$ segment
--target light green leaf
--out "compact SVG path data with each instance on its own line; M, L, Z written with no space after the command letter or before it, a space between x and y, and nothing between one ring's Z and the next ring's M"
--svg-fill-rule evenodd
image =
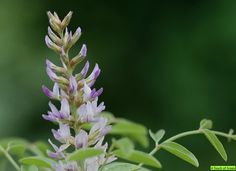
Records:
M23 165L21 167L21 171L38 171L38 168L37 167L32 165L31 166L27 166Z
M203 129L212 129L213 125L213 122L212 121L207 119L204 119L200 121L200 128Z
M158 144L160 140L164 137L165 133L165 130L161 129L162 130L159 130L155 133L154 133L150 130L149 129L149 133L151 137L155 142L157 144Z
M209 130L208 129L204 129L202 130L204 134L210 142L218 152L225 161L227 161L227 155L225 150L222 144L215 134Z
M14 154L19 156L23 156L24 153L26 149L26 145L24 144L9 144L8 148L8 152L11 154Z
M120 149L123 153L125 155L129 155L132 151L134 149L134 145L132 141L128 138L123 138L116 141L113 141L114 144L116 148Z
M141 145L145 148L147 148L149 145L149 140L147 136L146 135L142 135L134 134L132 135L128 135L126 136L140 144Z
M25 139L19 138L4 138L6 139L2 139L0 140L0 144L5 150L7 148L9 143L14 142L15 144L19 144L19 143L23 144L27 144L28 143Z
M37 155L41 156L45 156L45 157L47 156L46 151L51 148L48 144L49 143L47 143L43 141L37 141L35 142L31 144L30 143L29 149L31 152Z
M195 166L196 167L200 166L199 165L199 163L197 159L192 152L191 152L187 149L181 145L177 143L173 142L167 142L162 144L161 143L161 148L162 148L167 151L173 154L187 162Z
M152 166L157 168L161 168L161 164L157 159L150 155L146 153L140 151L134 150L131 152L129 156L122 154L124 153L120 150L116 150L115 152L114 150L114 154L118 157L132 162L139 163L144 163L142 164Z
M143 125L132 122L125 119L116 119L116 123L112 126L112 130L109 133L111 134L127 136L138 142L145 147L147 147L149 143L147 135L147 129Z
M53 163L55 163L54 161L48 158L40 156L36 156L32 157L27 157L20 159L19 163L20 162L22 164L29 165L33 165L41 167L50 168L51 168Z
M101 171L129 171L133 170L140 171L149 171L151 170L144 168L140 168L138 169L137 170L138 166L133 164L127 163L118 162L114 162L112 163L107 165L100 170Z
M104 153L103 150L99 149L91 148L87 148L85 149L80 149L74 152L68 156L68 160L76 160L74 161L84 160L84 159L100 155L100 154Z
M105 112L101 112L100 115L103 117L107 118L110 124L111 123L112 123L116 121L116 119L113 114L107 111L103 111Z

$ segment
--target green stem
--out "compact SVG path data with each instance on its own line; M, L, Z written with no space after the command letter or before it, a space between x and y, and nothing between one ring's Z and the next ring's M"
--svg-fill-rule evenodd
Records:
M19 166L15 161L9 154L1 145L0 147L0 151L2 151L5 156L8 160L14 167L17 171L20 171L20 167Z

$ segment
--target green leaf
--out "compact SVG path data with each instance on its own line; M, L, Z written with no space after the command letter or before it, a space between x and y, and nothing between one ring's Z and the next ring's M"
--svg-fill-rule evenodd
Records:
M139 134L146 135L147 133L147 129L143 125L132 122L125 119L117 119L117 123L114 125L113 126L111 131L109 132L112 134L126 134L124 135L131 134Z
M27 144L28 143L25 139L19 138L4 138L6 139L2 139L0 140L0 144L5 150L7 148L9 143L14 142L16 144L20 143L23 144Z
M147 147L149 143L147 135L147 129L143 125L132 122L125 119L116 119L116 123L112 126L112 130L109 133L111 134L127 136L138 142L145 147Z
M160 140L164 137L165 133L165 130L161 129L162 130L159 130L155 133L154 133L150 130L149 129L149 133L151 137L155 142L157 144L158 144Z
M51 148L48 144L49 143L47 143L43 141L37 141L35 142L31 144L30 143L29 149L31 152L37 155L41 156L45 156L45 157L47 156L46 151Z
M227 155L225 150L222 144L215 134L209 130L208 129L204 129L202 130L204 134L210 142L218 152L225 161L227 161Z
M101 154L104 153L103 150L99 149L91 148L88 148L84 149L80 149L74 152L68 156L69 161L70 160L74 160L77 161L86 159L87 158L93 157Z
M138 166L133 164L127 163L118 162L114 162L112 163L107 165L103 167L100 171L129 171L133 170L142 171L149 171L151 170L144 168L140 168L138 169L137 170Z
M187 149L181 145L177 143L173 142L167 142L162 144L161 143L161 148L162 148L167 151L175 155L185 161L195 166L196 167L200 166L199 165L199 163L197 159L192 152L191 152Z
M134 148L134 145L132 141L128 138L124 138L120 139L116 141L113 142L116 148L120 149L123 153L123 154L128 155L131 153Z
M149 145L149 140L147 136L146 135L142 135L134 134L132 135L128 135L126 136L140 144L141 145L145 148L147 148Z
M105 112L101 112L100 115L103 117L107 118L110 124L111 123L112 123L116 121L116 119L113 114L107 111L103 111Z
M10 146L9 144L8 151L10 154L14 154L19 156L23 156L24 153L26 149L26 145L22 144L11 144Z
M27 157L20 159L20 163L22 164L29 165L33 165L41 167L50 168L51 168L53 163L55 163L54 161L48 158L40 156L35 156L33 157Z
M114 154L118 157L132 162L139 163L143 163L145 165L154 166L152 167L160 168L162 167L160 162L157 159L150 155L146 153L140 151L134 150L131 152L129 156L122 154L124 153L120 150L116 150L115 152L114 150Z
M32 165L31 166L27 166L23 165L21 167L21 171L38 171L38 168L37 167Z
M207 119L204 119L200 121L200 128L203 129L212 129L213 125L213 122L212 121Z

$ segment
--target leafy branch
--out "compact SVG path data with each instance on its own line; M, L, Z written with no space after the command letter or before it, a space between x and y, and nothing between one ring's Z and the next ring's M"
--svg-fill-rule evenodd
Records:
M227 135L227 133L211 130L213 125L211 120L203 119L200 123L200 127L196 130L188 131L178 134L165 140L160 143L163 138L165 134L165 130L160 130L154 133L149 129L149 134L155 143L154 149L149 153L145 153L134 149L133 143L130 139L124 138L113 142L114 146L116 146L116 150L113 151L114 154L120 158L124 159L131 162L138 163L140 164L136 165L125 163L118 163L120 162L113 163L105 167L103 171L109 171L113 169L118 167L125 168L130 171L130 170L135 171L139 170L140 171L149 170L141 166L145 165L160 168L162 167L161 163L153 155L162 149L170 153L191 164L196 167L200 166L198 160L193 153L183 146L175 142L175 140L188 136L192 135L203 134L209 141L216 150L225 161L227 161L227 155L223 146L217 136L221 136L226 138L230 141L231 140L236 140L236 135L233 134L232 128Z

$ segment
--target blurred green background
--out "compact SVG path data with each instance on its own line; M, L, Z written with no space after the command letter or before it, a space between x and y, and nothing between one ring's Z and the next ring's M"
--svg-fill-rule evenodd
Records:
M69 10L74 10L74 15L70 28L74 31L77 25L81 26L83 35L78 46L78 50L82 43L86 43L88 47L88 59L94 64L98 62L103 72L97 82L97 87L103 86L105 91L101 97L105 102L108 110L113 112L116 116L123 117L145 124L153 130L165 128L168 136L184 131L197 128L199 121L203 118L209 118L214 120L216 129L226 131L230 128L236 129L236 37L236 1L230 0L226 1L222 0L161 1L147 0L125 1L126 0L114 1L102 0L98 1L84 0L59 1L53 0L48 1L44 0L0 0L0 128L0 137L21 136L31 140L42 139L46 141L50 134L49 130L54 126L43 120L41 114L47 111L48 98L41 92L41 84L52 85L45 71L45 62L46 56L54 62L59 59L44 45L44 37L47 31L48 21L45 13L49 10L56 11L60 16L64 16ZM199 159L201 167L197 169L164 152L159 153L159 159L164 165L163 171L179 170L198 171L208 171L210 165L220 165L225 164L220 157L204 138L200 137L188 137L179 141L193 151ZM227 164L236 165L236 143L228 143L223 139L225 147L229 154L229 160Z

